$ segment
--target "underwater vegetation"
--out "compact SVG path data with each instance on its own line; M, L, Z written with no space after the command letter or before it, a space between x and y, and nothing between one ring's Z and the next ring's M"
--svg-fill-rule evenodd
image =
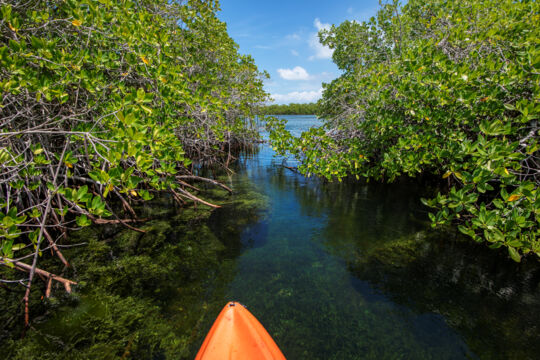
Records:
M238 229L257 221L265 204L265 197L241 184L231 196L226 190L207 188L206 198L227 208L235 208L235 222L224 222L218 230L226 232L229 243L225 244L215 233L218 229L215 219L210 226L210 218L218 216L205 206L191 207L178 211L172 199L165 197L155 199L150 205L136 210L153 219L143 225L144 234L121 227L112 226L87 228L72 235L74 243L83 242L85 246L70 248L65 251L73 260L71 274L80 283L70 296L58 290L51 299L41 299L37 290L31 300L34 323L24 339L20 339L21 323L11 318L22 310L16 306L21 291L1 290L0 305L5 311L1 314L0 344L3 353L10 359L104 359L132 358L143 359L191 359L194 344L202 341L207 331L206 324L223 305L224 292L235 273L235 252L227 249L241 247Z
M453 238L451 232L427 230L415 233L367 250L358 249L347 263L351 273L360 280L366 281L394 302L406 306L419 314L432 313L442 316L447 324L461 335L471 350L482 359L535 359L540 352L540 333L537 320L540 316L540 268L534 258L518 267L502 253L494 256L493 252L479 246L474 247L459 235Z

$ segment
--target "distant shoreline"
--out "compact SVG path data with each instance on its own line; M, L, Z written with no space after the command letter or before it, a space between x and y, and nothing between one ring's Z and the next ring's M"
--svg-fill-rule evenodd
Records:
M283 104L281 105L275 104L263 106L260 109L260 114L265 115L315 115L315 117L318 112L318 107L317 103L310 103L302 104L293 103L289 104Z

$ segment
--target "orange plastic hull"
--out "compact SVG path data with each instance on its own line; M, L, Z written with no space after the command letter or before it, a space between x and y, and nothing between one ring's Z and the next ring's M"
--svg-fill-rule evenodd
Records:
M256 318L243 306L240 303L230 302L223 308L206 337L195 359L198 360L280 360L285 358L276 344L268 333Z

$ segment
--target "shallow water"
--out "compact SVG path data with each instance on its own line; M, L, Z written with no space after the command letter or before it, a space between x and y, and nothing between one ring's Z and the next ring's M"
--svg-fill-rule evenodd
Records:
M270 200L260 220L244 229L241 235L242 248L235 258L235 274L222 301L236 300L243 303L257 316L289 359L413 359L534 358L538 353L539 275L537 264L515 265L498 253L455 241L456 233L451 230L435 233L429 230L426 213L419 200L425 191L411 182L394 185L360 184L330 184L301 176L282 166L284 159L275 157L268 145L263 145L259 153L244 160L242 168L233 179L233 185L249 183ZM312 116L288 116L290 130L295 135L319 122ZM225 209L218 211L211 220L217 229L234 220ZM205 326L209 327L214 315L209 315Z
M204 338L222 307L231 299L243 303L261 321L288 359L537 359L540 352L540 266L537 259L528 259L519 265L511 261L504 251L493 251L462 238L455 229L432 230L420 197L430 195L433 190L420 187L414 179L394 184L356 183L330 183L302 176L281 165L295 166L294 162L276 156L268 145L263 144L257 152L243 158L237 165L236 174L220 179L235 189L233 196L210 187L200 195L224 206L210 213L206 207L176 209L170 198L159 198L153 205L137 210L152 220L141 226L148 232L143 235L118 227L95 227L73 234L73 241L87 242L88 246L66 249L65 253L73 266L64 274L80 283L69 297L60 289L55 289L53 299L40 299L40 291L33 291L32 329L22 341L13 316L24 289L13 292L0 289L0 307L13 309L0 314L0 349L12 359L193 359ZM296 136L319 121L314 116L287 116L289 129ZM53 263L51 270L60 273L62 269Z

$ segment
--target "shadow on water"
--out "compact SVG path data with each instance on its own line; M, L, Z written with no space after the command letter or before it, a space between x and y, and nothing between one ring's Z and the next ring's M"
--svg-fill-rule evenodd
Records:
M424 210L418 200L425 190L410 182L392 185L370 184L351 184L299 185L296 178L289 183L302 207L304 213L324 219L325 226L312 239L317 244L321 244L327 252L339 258L348 271L349 284L365 301L364 308L374 315L376 319L364 319L349 328L353 338L368 329L358 341L363 344L362 350L345 343L343 349L350 348L345 358L429 358L535 359L540 351L540 334L537 321L540 317L540 268L535 259L519 265L510 260L504 252L491 251L481 245L477 246L462 238L454 230L434 231L429 228ZM343 312L342 324L360 317L347 302L358 300L351 294L337 313ZM335 347L319 358L344 358L342 354L334 356ZM281 171L276 171L277 183L286 187ZM337 324L344 332L348 328Z

